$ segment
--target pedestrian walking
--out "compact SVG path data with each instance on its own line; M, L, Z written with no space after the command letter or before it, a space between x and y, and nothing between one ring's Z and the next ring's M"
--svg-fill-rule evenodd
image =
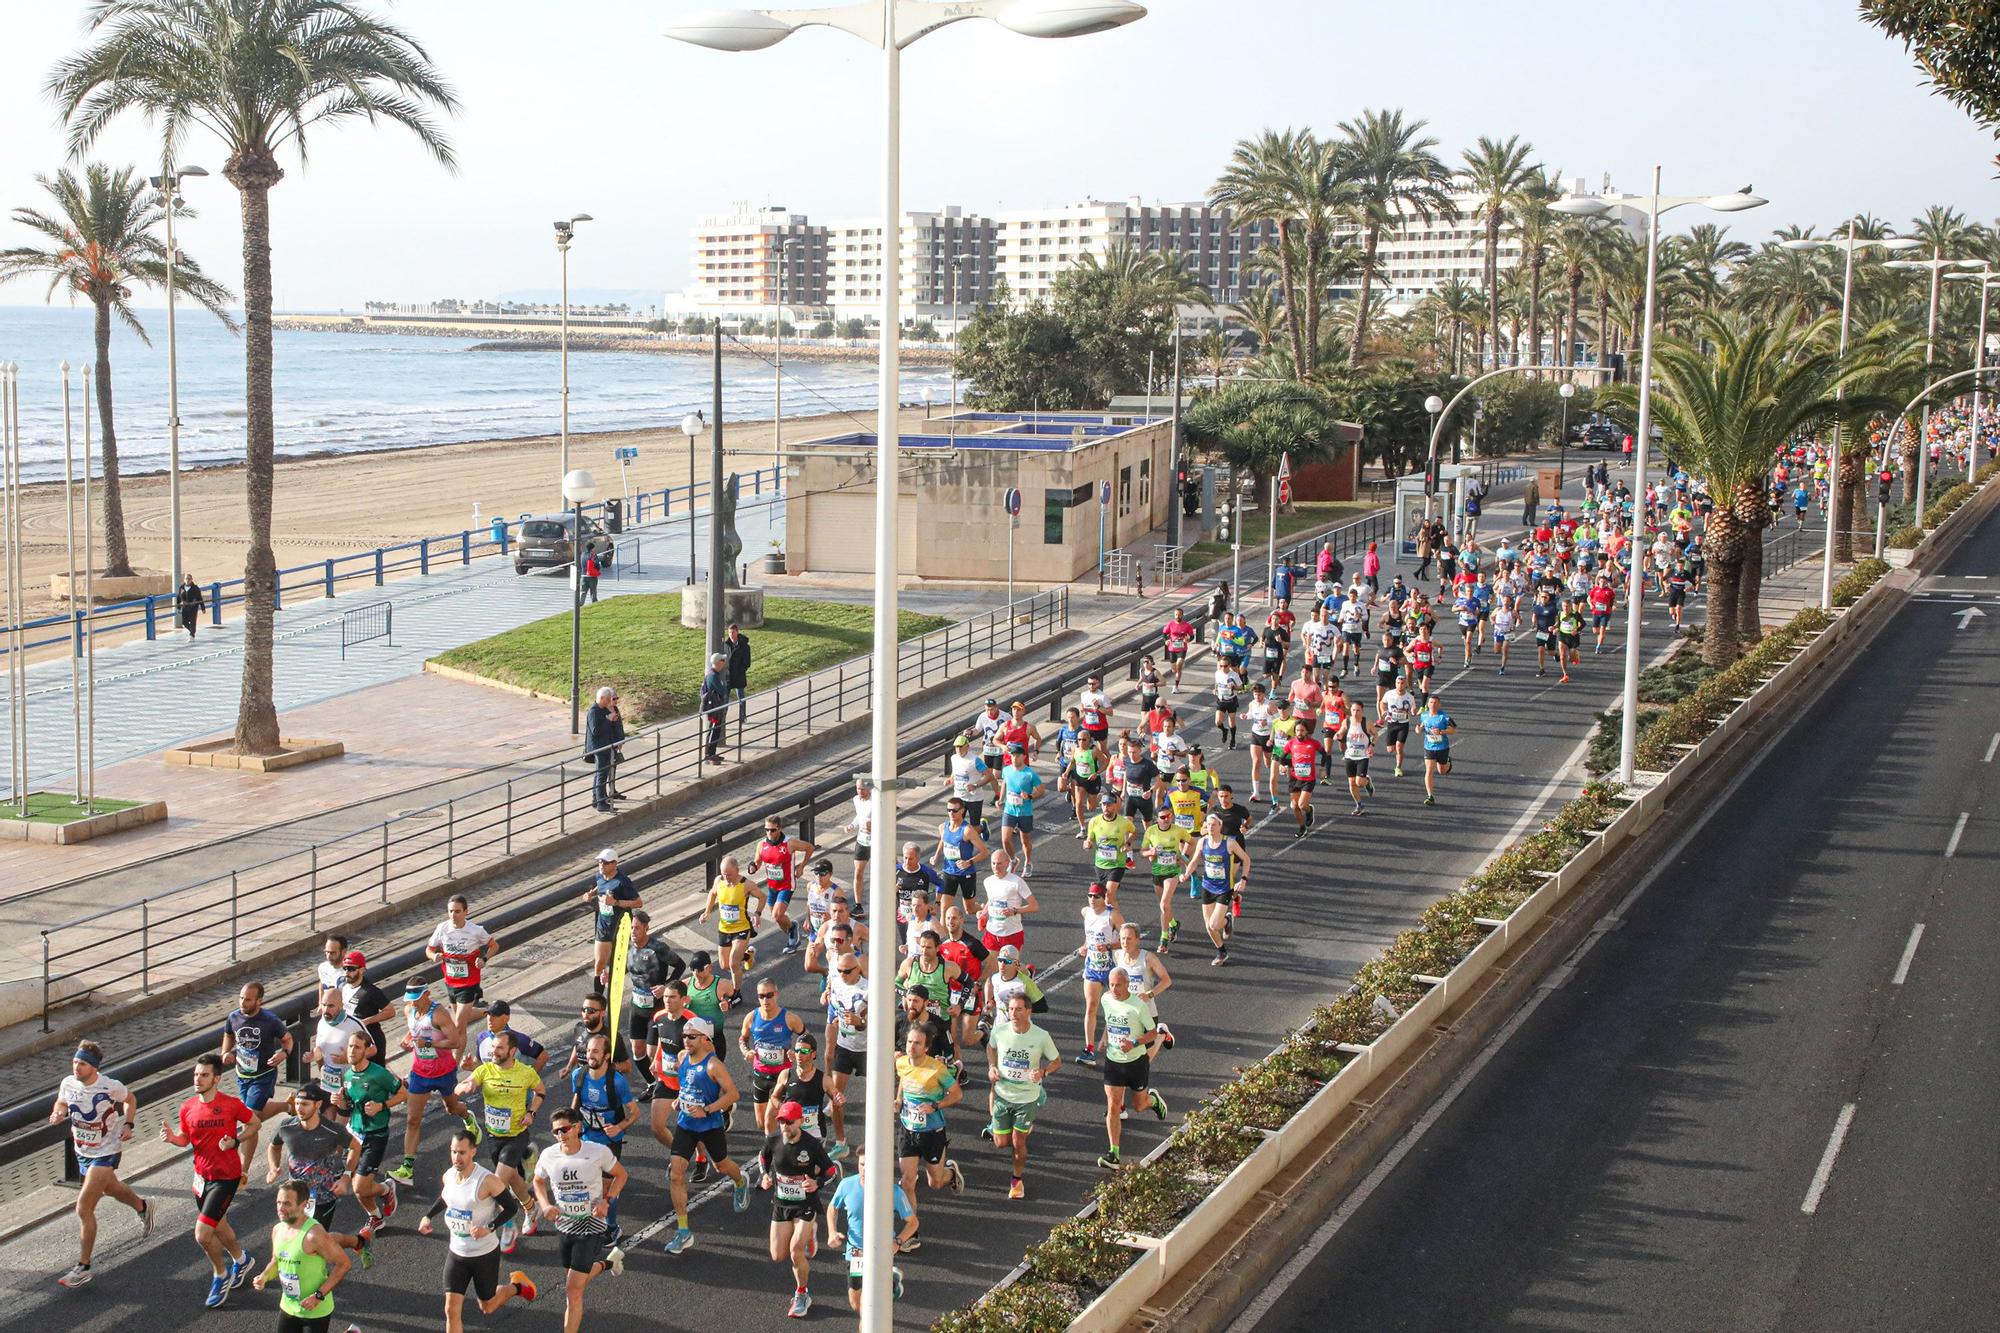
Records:
M1541 498L1538 481L1530 479L1523 493L1523 509L1522 522L1524 526L1532 527L1540 507Z
M1376 541L1370 541L1364 554L1362 565L1362 578L1371 591L1380 592L1381 559Z
M706 757L710 762L719 763L725 762L721 750L724 740L729 685L726 653L718 652L711 655L708 670L701 683L699 705L707 722Z
M592 705L587 712L584 731L585 757L594 765L593 786L593 808L602 812L612 812L615 795L614 772L616 743L622 738L622 725L615 716L616 693L612 686L599 687Z
M727 626L723 650L727 655L728 695L740 700L747 696L747 681L751 663L751 644L736 622ZM739 726L743 720L741 707L739 707Z
M1434 554L1434 539L1432 525L1427 521L1419 521L1415 538L1416 553L1418 561L1416 577L1419 581L1430 578L1430 569Z
M190 573L176 592L175 601L178 621L187 632L191 641L195 638L200 615L206 606L205 597Z
M601 567L594 551L586 555L583 567L581 586L579 594L580 600L594 603L598 601L598 582L601 575Z

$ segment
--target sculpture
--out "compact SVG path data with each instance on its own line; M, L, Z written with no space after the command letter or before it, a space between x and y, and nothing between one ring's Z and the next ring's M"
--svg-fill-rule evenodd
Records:
M722 587L728 589L742 586L738 573L743 545L735 523L740 491L740 474L731 473L716 504L713 521L718 525L720 536L721 562L720 574ZM711 578L716 577L718 571L711 571Z

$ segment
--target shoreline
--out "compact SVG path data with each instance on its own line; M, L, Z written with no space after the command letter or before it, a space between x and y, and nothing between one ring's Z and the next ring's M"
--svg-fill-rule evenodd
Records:
M553 350L560 345L558 330L545 323L526 324L503 321L466 321L458 323L380 322L363 315L279 315L273 317L273 329L303 332L334 332L384 336L418 336L477 340L473 351ZM626 329L613 332L573 323L568 336L571 351L628 352L650 355L710 355L714 346L708 336L670 336ZM802 360L873 362L880 356L877 342L830 342L795 336L784 343L786 354ZM900 349L901 360L913 365L949 365L950 353L948 348L906 343ZM774 345L770 341L742 345L744 350L760 350Z

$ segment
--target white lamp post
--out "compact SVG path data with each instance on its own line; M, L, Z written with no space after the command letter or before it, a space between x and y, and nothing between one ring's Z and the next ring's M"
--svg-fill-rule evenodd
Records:
M177 595L183 578L180 491L176 302L176 270L179 258L174 238L174 219L181 206L180 185L185 178L208 176L206 170L198 166L181 167L177 172L168 158L163 164L162 175L149 177L149 184L161 193L165 212L169 397L169 484L171 585ZM86 394L84 410L87 415L91 408Z
M1573 216L1599 216L1617 205L1646 205L1648 216L1647 257L1637 431L1634 446L1634 508L1633 540L1639 540L1645 516L1644 496L1651 431L1652 358L1658 263L1659 219L1663 213L1682 206L1699 205L1721 212L1736 212L1760 206L1767 201L1745 189L1728 195L1668 196L1660 194L1661 168L1655 165L1650 196L1605 195L1564 197L1549 205L1556 212ZM1641 597L1643 586L1643 562L1634 558L1627 576L1627 613L1619 781L1629 787L1635 776L1637 691L1641 662Z
M561 258L561 284L559 349L560 363L560 440L559 473L566 486L570 474L568 452L569 445L568 326L569 309L567 275L567 258L576 222L595 220L588 214L578 214L568 219L555 221L556 244Z
M582 588L581 581L586 551L586 542L581 506L595 496L594 474L585 469L565 472L562 482L563 497L571 508L575 526L571 544L572 620L572 656L570 674L570 692L572 736L580 733L580 612Z
M876 488L875 611L872 742L875 837L881 847L897 846L898 599L896 557L898 546L900 255L900 53L903 48L940 28L965 19L989 18L1022 35L1053 39L1102 32L1144 17L1146 9L1130 0L969 0L948 4L911 0L867 0L842 7L811 10L706 10L674 18L661 28L666 37L713 49L736 52L767 49L806 26L832 26L875 44L883 51L884 100L882 305L879 364ZM879 1072L868 1084L865 1146L870 1164L863 1216L865 1234L862 1327L868 1333L890 1333L893 1307L891 1295L893 1168L892 1079ZM892 858L884 856L874 868L868 897L873 947L886 949L897 936ZM893 966L878 959L870 969L869 1004L875 1014L893 1014ZM869 1026L869 1059L878 1072L893 1067L893 1025L883 1022Z
M1561 433L1559 437L1559 462L1557 491L1554 501L1560 506L1566 473L1567 427L1570 402L1576 391L1572 383L1565 381L1559 385L1558 392L1562 402L1562 416Z
M1989 295L1994 286L2000 283L2000 274L1992 273L1990 266L1976 273L1946 274L1946 281L1975 281L1980 283L1980 298L1978 326L1975 347L1974 371L1982 373L1985 367L1985 356ZM1973 384L1973 399L1971 437L1968 447L1967 468L1968 479L1977 470L1981 415L1983 408L1983 374L1975 374Z
M1944 259L1939 248L1934 246L1933 258L1927 260L1915 259L1892 260L1885 263L1883 267L1905 271L1928 271L1930 275L1925 363L1927 372L1933 364L1939 303L1939 280L1945 270L1955 268L1979 269L1984 267L1983 261ZM1924 529L1928 470L1928 425L1931 413L1926 406L1917 454L1917 481L1913 499L1915 510L1912 521L1921 533Z
M1780 248L1801 253L1831 245L1841 245L1845 252L1845 268L1838 343L1838 358L1843 367L1847 348L1856 252L1862 248L1878 248L1893 252L1916 248L1922 243L1914 238L1856 238L1857 219L1851 219L1845 238L1802 238L1779 242ZM1821 608L1831 610L1835 544L1839 519L1842 422L1835 417L1821 592ZM1836 399L1844 399L1843 385L1836 389Z
M688 441L689 479L687 506L688 535L690 556L686 584L691 587L695 583L696 563L696 543L694 498L696 482L696 460L694 443L705 428L705 420L700 410L684 416L680 424L680 429Z

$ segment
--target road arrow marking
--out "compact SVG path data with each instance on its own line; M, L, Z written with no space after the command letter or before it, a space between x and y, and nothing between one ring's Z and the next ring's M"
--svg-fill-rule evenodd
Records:
M1984 618L1986 614L1975 606L1965 608L1956 613L1958 621L1958 627L1961 631L1966 628L1974 618Z

